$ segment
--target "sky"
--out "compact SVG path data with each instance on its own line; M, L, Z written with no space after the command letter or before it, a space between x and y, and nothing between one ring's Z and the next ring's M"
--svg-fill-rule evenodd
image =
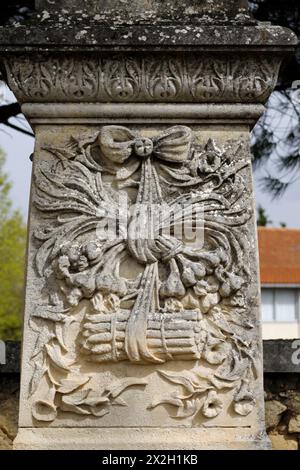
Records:
M26 221L27 218L32 164L29 158L33 152L34 146L34 139L4 126L0 124L0 148L6 153L6 164L5 168L11 182L12 182L11 197L14 207L20 209ZM255 189L256 202L264 207L269 218L272 222L273 227L279 226L282 221L290 228L300 228L300 181L291 186L280 199L272 200L272 197L260 187L259 180L261 170L254 173ZM0 100L6 103L15 101L13 94L6 88L0 88ZM29 124L24 121L18 121L12 118L11 122L30 129Z

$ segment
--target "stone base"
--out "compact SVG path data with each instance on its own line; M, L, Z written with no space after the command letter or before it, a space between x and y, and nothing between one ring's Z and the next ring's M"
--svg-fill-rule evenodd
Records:
M270 443L266 434L253 435L250 428L213 428L209 429L197 428L105 428L20 428L14 443L14 450L151 450L267 450L271 449Z

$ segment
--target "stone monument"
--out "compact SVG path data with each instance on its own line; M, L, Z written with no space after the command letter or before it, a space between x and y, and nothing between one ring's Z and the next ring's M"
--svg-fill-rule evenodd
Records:
M147 0L60 0L38 0L35 13L26 24L16 22L0 31L0 50L8 82L36 133L30 212L19 429L14 448L23 449L268 449L264 425L259 285L255 215L248 132L265 109L263 105L274 88L281 63L297 42L290 30L253 20L245 0ZM194 233L194 239L181 230L183 225Z

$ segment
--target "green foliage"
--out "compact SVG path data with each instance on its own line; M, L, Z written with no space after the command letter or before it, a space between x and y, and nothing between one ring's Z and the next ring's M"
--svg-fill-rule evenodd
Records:
M265 210L262 206L258 206L257 211L257 226L266 227L271 224L272 224L272 222L268 217Z
M26 228L21 215L18 211L13 211L9 193L11 186L5 173L3 168L5 161L3 154L0 152L0 339L9 340L13 340L20 339L21 334L22 314L23 296L24 274L24 262L26 238Z

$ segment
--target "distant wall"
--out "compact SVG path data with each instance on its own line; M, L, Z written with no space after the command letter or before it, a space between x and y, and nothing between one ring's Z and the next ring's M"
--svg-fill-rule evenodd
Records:
M300 450L300 340L273 340L264 342L264 366L266 421L267 430L274 449L279 450ZM17 432L17 422L19 391L19 382L20 344L16 342L7 342L6 347L6 364L2 364L0 359L0 450L11 450L13 440Z
M262 328L262 335L265 340L273 339L276 338L281 337L285 339L292 339L299 336L300 330L300 322L280 323L282 322L271 322L269 323L263 323Z

